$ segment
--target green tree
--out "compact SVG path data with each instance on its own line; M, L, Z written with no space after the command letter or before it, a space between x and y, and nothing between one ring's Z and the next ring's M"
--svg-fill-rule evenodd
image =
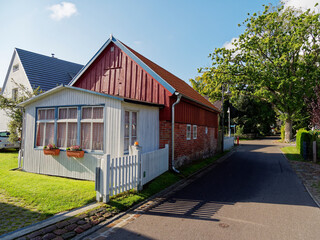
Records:
M19 93L16 100L15 100L11 98L0 95L0 109L3 109L10 119L8 126L10 134L9 139L10 142L16 142L21 136L22 127L23 121L23 109L17 107L18 104L40 93L39 87L31 92L22 85L17 83L12 79L12 80L17 87Z
M320 24L319 17L320 15L310 10L303 11L292 8L284 8L282 3L276 7L266 6L263 12L259 14L255 13L250 17L246 19L242 25L245 27L244 33L239 36L233 43L234 49L218 48L210 55L212 62L212 67L199 70L203 75L191 81L194 88L212 98L219 94L216 90L223 84L228 84L235 95L250 94L269 102L285 122L285 140L289 142L292 137L292 122L298 118L301 113L306 112L306 105L304 99L309 98L314 94L313 87L319 85L320 70L319 66L320 40Z

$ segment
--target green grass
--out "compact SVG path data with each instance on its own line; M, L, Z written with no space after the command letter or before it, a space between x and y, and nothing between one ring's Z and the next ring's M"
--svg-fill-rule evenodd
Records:
M281 148L282 151L289 160L294 161L304 161L303 157L300 155L296 147L294 146L289 146Z
M24 203L22 206L23 207L48 215L52 215L64 211L82 206L95 200L94 182L77 180L29 173L21 171L9 171L12 169L17 167L17 152L0 152L0 189L2 193L15 198Z

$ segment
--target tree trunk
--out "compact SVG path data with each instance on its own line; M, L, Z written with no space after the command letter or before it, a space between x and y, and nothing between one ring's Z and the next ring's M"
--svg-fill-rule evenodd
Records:
M292 120L290 119L286 119L285 126L285 142L287 142L287 143L291 141L292 137Z

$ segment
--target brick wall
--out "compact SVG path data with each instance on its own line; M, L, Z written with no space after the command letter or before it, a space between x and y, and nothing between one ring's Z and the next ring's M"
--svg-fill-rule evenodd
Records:
M191 139L188 141L186 136L187 130L187 124L181 123L175 123L175 157L176 167L186 164L192 161L205 158L214 155L217 149L217 128L208 127L208 133L205 132L206 126L197 126L197 139L193 139L193 125L191 125ZM167 121L160 121L160 148L163 148L165 144L169 144L170 150L170 167L171 165L171 122Z

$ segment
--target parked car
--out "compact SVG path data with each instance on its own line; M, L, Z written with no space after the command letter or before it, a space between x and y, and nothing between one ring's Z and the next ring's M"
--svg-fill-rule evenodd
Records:
M20 147L20 141L19 141L12 143L9 141L10 132L6 131L0 131L0 150L3 149L7 149L12 148L19 149Z

